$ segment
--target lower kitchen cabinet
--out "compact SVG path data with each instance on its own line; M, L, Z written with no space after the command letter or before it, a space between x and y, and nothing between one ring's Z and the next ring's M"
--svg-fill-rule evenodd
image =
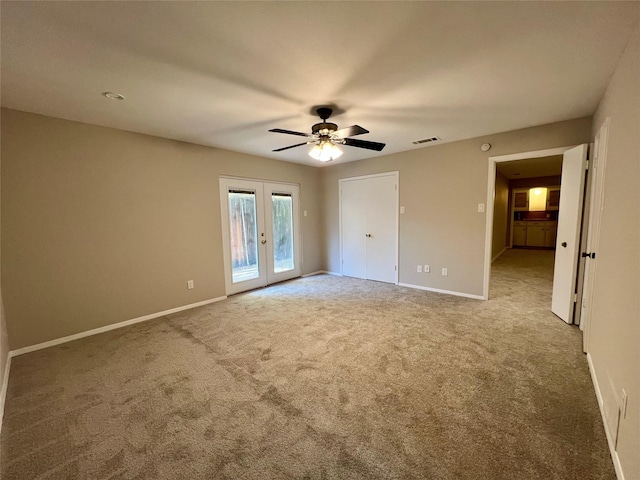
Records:
M546 247L554 247L556 242L557 226L557 222L545 221L515 221L513 228L513 246Z

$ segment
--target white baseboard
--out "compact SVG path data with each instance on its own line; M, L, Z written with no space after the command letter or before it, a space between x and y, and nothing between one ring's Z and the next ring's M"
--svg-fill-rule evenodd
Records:
M8 386L8 382L10 370L11 358L11 352L8 352L7 361L3 378L2 386L0 388L0 431L1 433L5 404Z
M479 295L470 294L462 292L452 291L447 290L428 287L417 285L402 283L398 283L398 286L406 287L416 289L432 292L446 294L456 296L481 300L485 300L483 296Z
M197 307L202 306L224 300L228 297L226 296L219 297L163 311L108 325L94 329L63 337L49 341L11 351L9 356L13 357L75 340L109 331L156 318Z
M306 274L301 275L302 278L311 277L309 276L314 276L326 273L326 272L322 270L320 270Z
M591 355L587 352L587 360L599 407L610 452L618 480L625 480L625 477L619 457L615 449L615 444L612 436L608 429L604 411L604 404L602 395Z
M504 247L498 254L493 257L491 261L492 263L500 257L509 247Z
M311 273L302 275L303 278L306 277L318 275L323 274L333 275L338 276L343 276L339 273L337 273L323 270L319 270Z

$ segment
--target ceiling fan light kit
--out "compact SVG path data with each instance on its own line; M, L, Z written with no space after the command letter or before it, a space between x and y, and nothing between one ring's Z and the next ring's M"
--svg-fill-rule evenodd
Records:
M338 126L334 123L326 122L332 113L332 109L327 107L317 107L316 112L323 122L313 125L311 134L281 129L271 129L270 132L287 134L307 137L309 141L273 150L277 152L304 145L315 145L308 154L317 161L327 162L339 158L343 152L337 145L344 145L373 150L380 151L384 148L385 144L381 143L354 139L346 137L369 133L369 131L357 125L338 130Z
M326 162L337 159L341 156L343 152L334 144L330 142L322 142L314 146L309 153L310 156L316 160Z

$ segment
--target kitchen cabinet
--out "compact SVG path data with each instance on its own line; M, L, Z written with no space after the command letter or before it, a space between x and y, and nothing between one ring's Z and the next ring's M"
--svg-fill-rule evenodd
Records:
M526 246L541 247L545 245L546 222L542 222L532 221L527 224L527 233Z
M513 229L513 246L525 246L526 244L527 229L526 222L515 222Z
M514 189L513 194L512 201L513 211L529 211L529 189Z
M557 231L557 222L544 222L547 224L545 228L546 228L545 233L545 242L544 247L555 247L556 243Z
M556 186L552 187L548 187L547 199L546 204L546 211L555 211L559 210L560 190L560 186Z
M557 228L557 222L551 221L515 221L513 227L513 246L544 247L554 247L556 242Z

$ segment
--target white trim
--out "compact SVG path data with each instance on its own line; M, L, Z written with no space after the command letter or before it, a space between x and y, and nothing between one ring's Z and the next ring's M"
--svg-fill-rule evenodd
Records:
M320 270L306 274L300 276L303 278L319 275L325 274L337 276L342 276L340 273L327 271L325 270Z
M618 480L625 480L625 477L619 457L615 449L615 445L612 437L608 429L604 411L604 405L602 396L592 359L590 353L586 353L589 370L594 387L599 407L610 452Z
M5 404L7 391L8 389L8 384L10 369L11 360L12 356L11 352L8 352L7 359L2 385L0 389L0 431L1 433Z
M486 210L485 243L484 268L483 293L482 298L488 300L491 264L492 260L491 255L493 228L493 216L495 193L496 164L502 162L543 157L562 154L566 151L577 146L560 147L540 150L488 157L488 174Z
M494 156L489 157L490 160L495 160L499 162L537 158L547 157L548 156L561 155L568 150L575 147L580 145L575 145L564 147L560 147L548 149L517 153L504 155Z
M491 261L492 263L496 260L505 252L510 248L508 247L504 247L500 252L493 257Z
M13 357L68 342L128 326L134 324L164 316L197 307L202 306L224 300L228 297L223 296L215 298L159 312L112 324L45 342L10 351L10 356Z
M381 172L381 173L365 175L352 177L347 177L339 179L339 182L346 181L362 180L365 179L378 177L389 176L393 174L399 177L399 171L390 171L386 172Z
M436 293L440 293L445 294L462 297L480 300L486 299L481 295L477 295L460 292L447 290L428 287L418 285L403 283L399 283L398 286L427 291Z
M327 273L329 273L322 270L320 270L306 274L301 275L302 278L319 275Z

